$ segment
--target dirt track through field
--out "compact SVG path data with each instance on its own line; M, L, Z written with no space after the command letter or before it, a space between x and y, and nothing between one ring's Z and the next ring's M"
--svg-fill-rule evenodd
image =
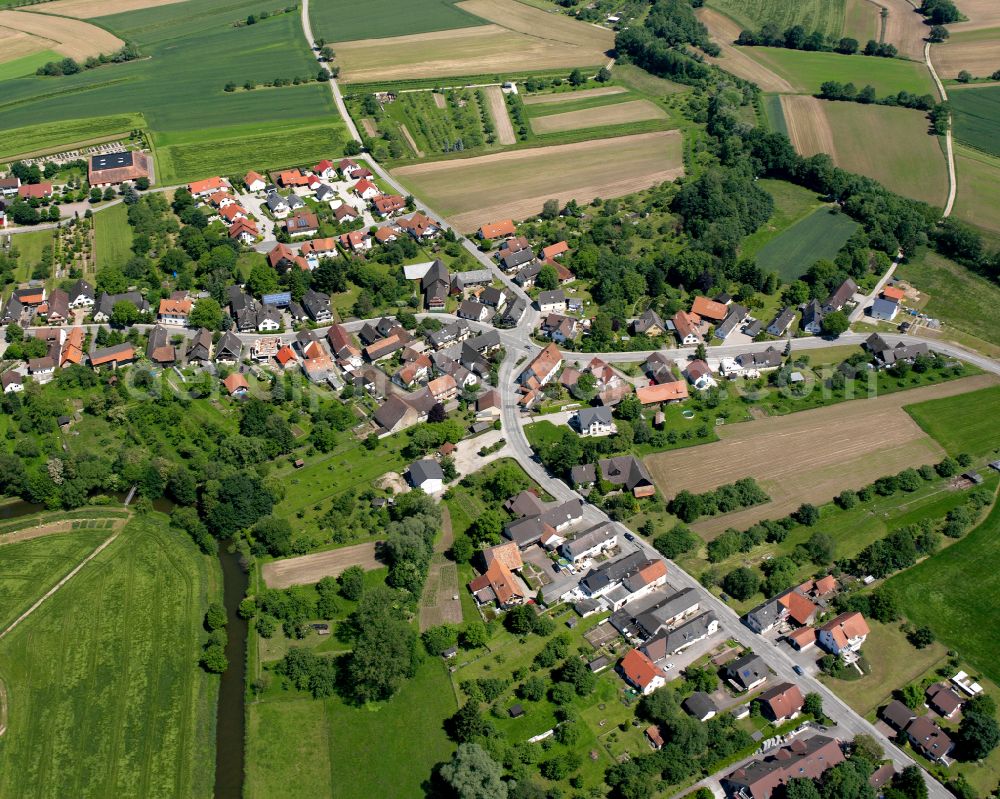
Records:
M928 35L929 28L923 23L923 16L917 13L912 5L906 0L878 0L878 3L888 8L889 14L886 20L884 41L895 45L901 55L915 61L923 61L924 38Z
M32 11L82 19L87 19L183 2L186 0L56 0L37 7L29 7Z
M533 118L530 123L533 131L538 134L569 131L594 127L616 125L665 118L666 114L660 107L645 99L618 103L575 111L554 114Z
M285 588L295 585L306 585L315 583L325 576L337 577L350 566L357 565L368 571L383 565L375 557L376 543L366 543L303 556L268 562L262 567L262 575L268 588Z
M65 56L80 60L103 53L109 54L121 48L125 42L109 32L88 23L79 20L21 11L1 10L0 15L0 27L16 30L53 41L52 49Z
M781 95L780 100L789 138L799 155L809 156L819 153L826 153L835 159L836 153L835 143L829 120L826 115L823 101L807 95Z
M499 145L511 145L517 141L509 115L504 94L500 86L488 86L483 90L489 105L489 111L494 121Z
M522 219L540 212L545 201L551 198L568 201L571 197L582 203L597 197L618 197L673 179L682 174L681 140L677 131L662 131L557 146L529 148L477 157L410 165L394 170L394 175L423 195L431 207L437 208L462 232L474 231L484 220L508 217ZM608 164L613 164L616 180L609 180Z
M699 20L708 28L711 37L721 48L723 56L718 58L706 57L706 61L747 80L754 82L765 92L782 92L795 93L795 89L789 82L752 58L733 44L740 32L740 26L724 15L714 10L703 7L696 11Z
M612 86L599 88L550 94L531 95L522 97L522 102L526 105L538 105L559 103L625 93L627 89L623 87Z
M447 506L442 503L440 506L442 514L442 532L434 547L434 553L421 601L420 612L420 630L424 631L430 627L442 624L460 624L463 618L461 600L457 598L460 590L458 579L457 565L446 558L445 554L451 547L454 542L454 537L452 524Z
M78 520L67 519L59 521L47 523L0 536L0 546L26 541L56 533L76 532L85 529L98 529L96 528L73 528L73 523ZM109 531L117 530L124 526L129 518L115 518Z
M415 140L405 124L400 124L400 132L411 149L418 158L424 157L424 152L417 147Z
M936 398L951 396L997 384L995 376L982 375L936 385L898 392L871 399L854 400L819 409L721 427L719 442L648 456L645 460L662 495L672 497L681 490L703 492L751 475L771 497L770 502L743 511L700 520L691 527L706 539L728 528L744 529L760 520L781 518L805 502L817 504L827 502L844 489L857 489L882 476L942 459L945 451L923 431L901 407Z

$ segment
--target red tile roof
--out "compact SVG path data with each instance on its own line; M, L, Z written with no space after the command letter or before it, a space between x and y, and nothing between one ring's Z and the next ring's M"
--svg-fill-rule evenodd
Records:
M485 224L479 229L479 235L485 239L493 239L516 235L516 227L511 219L507 219Z
M723 321L728 313L728 309L725 304L714 301L702 296L696 296L692 305L691 312L701 317L717 321Z
M623 674L631 684L643 690L652 683L655 678L667 676L639 649L632 649L623 658L620 665Z
M641 403L645 405L668 401L686 400L690 395L685 381L681 380L646 387L637 389L636 393Z

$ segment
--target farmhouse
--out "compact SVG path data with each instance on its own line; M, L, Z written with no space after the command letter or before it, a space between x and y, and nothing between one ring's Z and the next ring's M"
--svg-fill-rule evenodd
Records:
M468 587L479 605L494 603L501 609L506 609L523 603L527 597L528 593L522 581L515 576L514 572L524 566L517 545L511 542L483 549L482 556L486 567L484 573L469 583Z
M701 318L695 314L680 310L674 316L672 320L676 335L681 345L686 346L694 346L705 341L700 330L701 324Z
M505 526L504 535L523 549L538 542L545 535L562 532L578 523L583 518L583 504L581 500L575 499L550 507L542 506L546 508L539 513L532 511Z
M190 314L193 306L192 301L184 299L180 300L166 299L160 299L158 314L158 321L163 324L181 326L186 326Z
M540 352L536 356L520 375L519 381L521 385L530 390L539 388L545 385L554 378L562 364L562 355L556 344L550 344Z
M427 310L444 310L446 300L450 293L450 274L442 261L438 259L433 262L430 268L421 279L421 289L424 295L424 305Z
M103 188L137 180L141 178L149 178L149 168L146 155L140 151L129 150L111 153L107 153L91 156L88 165L88 183L93 188Z
M666 383L652 384L636 391L637 398L644 405L649 405L663 403L678 402L688 399L689 395L686 381L671 381Z
M129 342L105 348L95 349L89 356L91 366L95 368L108 367L114 370L121 366L132 363L136 356L134 347Z
M691 314L695 315L702 319L709 319L716 322L722 322L726 317L728 313L728 308L726 304L721 302L715 301L703 296L696 296L692 304Z
M807 739L799 739L760 760L755 760L735 770L721 780L722 786L728 796L740 799L770 799L780 786L787 785L790 780L798 778L814 780L820 777L826 770L843 762L845 758L838 741L823 735L816 735Z
M69 306L71 309L92 307L94 304L94 289L89 283L81 278L75 282L69 292Z
M170 332L164 327L158 324L153 329L150 333L148 339L146 354L149 360L160 365L166 365L173 364L176 359L176 352L175 347L170 344Z

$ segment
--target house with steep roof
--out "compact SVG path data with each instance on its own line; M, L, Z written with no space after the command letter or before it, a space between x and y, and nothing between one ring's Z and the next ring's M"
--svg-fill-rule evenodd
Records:
M411 485L427 494L439 493L443 489L444 475L441 466L435 459L423 459L412 463L408 470L408 475Z
M681 310L676 313L672 319L675 333L679 341L682 346L694 346L700 343L704 343L704 339L701 331L702 320L698 315Z
M146 354L149 360L161 366L172 365L176 360L176 349L170 342L170 331L158 323L149 333Z
M839 742L835 739L822 735L816 735L808 739L799 738L760 759L751 761L722 778L721 783L728 797L735 799L771 799L781 786L785 786L793 779L799 778L811 780L818 779L827 770L845 761L845 757Z
M666 325L653 308L647 308L637 319L632 322L632 331L633 335L645 335L649 337L656 337L664 335L667 329Z
M758 656L751 652L727 664L725 671L726 679L740 692L749 691L765 682L770 672L765 662Z
M608 407L583 407L571 417L571 421L576 427L580 435L585 437L610 435L616 432L617 428L612 416L612 410Z
M757 696L761 704L762 714L776 724L795 718L802 710L804 703L804 698L798 686L787 682L783 682L775 685Z
M644 695L648 695L666 684L666 673L659 669L640 649L631 649L622 659L618 665L617 670L624 680Z
M719 621L713 612L706 612L691 619L671 629L661 631L642 645L640 649L654 661L658 662L669 657L676 655L717 632L719 628Z
M696 296L692 302L691 313L702 319L708 319L714 322L721 322L725 319L729 312L727 305L708 298L703 296Z
M818 644L833 655L838 655L845 651L856 652L862 647L870 631L869 627L864 617L860 612L855 611L841 614L818 629Z
M519 379L520 384L527 389L535 389L543 387L555 377L562 365L562 355L557 346L553 343L541 350L522 372Z
M767 333L772 336L779 337L784 336L791 326L795 318L796 310L791 306L785 308L777 314L767 328Z
M629 491L637 498L649 497L655 494L656 488L650 475L642 461L633 455L624 455L600 460L598 464L602 478L613 485Z
M918 752L931 761L944 764L948 764L948 756L952 751L955 745L951 738L935 723L927 716L917 716L908 725L905 730L906 735L911 745Z
M944 719L952 719L962 707L963 699L946 682L937 682L928 687L925 693L927 706Z
M687 382L674 380L669 382L658 384L653 384L636 390L636 394L641 404L646 405L677 402L683 401L689 398Z
M110 367L113 371L121 366L133 363L136 357L134 346L130 343L126 343L108 347L96 349L89 356L90 365L94 368Z
M502 610L524 603L529 594L526 586L514 573L524 565L517 545L511 542L483 549L482 556L485 567L483 573L467 585L479 605L494 603Z
M223 384L228 394L232 397L241 397L245 395L249 389L248 383L245 377L239 372L233 372L223 379Z
M702 722L708 721L718 713L718 707L709 694L701 691L696 691L688 697L682 702L682 707L688 714Z
M511 237L516 235L516 227L511 219L507 219L483 224L477 232L477 236L481 239L486 240L493 240L503 238Z
M158 319L159 323L167 325L186 326L189 317L193 307L193 301L185 299L177 300L165 298L160 300L158 312Z
M832 292L823 304L822 309L823 313L829 313L841 310L853 297L859 288L852 278L846 278L839 287Z
M588 529L561 544L560 554L572 563L596 557L613 550L618 546L618 533L613 523L602 523Z

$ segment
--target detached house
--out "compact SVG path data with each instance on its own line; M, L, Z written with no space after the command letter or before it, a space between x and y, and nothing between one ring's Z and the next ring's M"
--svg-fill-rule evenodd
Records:
M311 319L318 324L322 324L328 322L332 319L332 314L329 295L310 289L303 294L301 303L304 309Z
M858 286L851 278L847 278L827 299L821 308L824 313L829 313L841 310L853 297L858 290Z
M284 226L289 236L314 235L319 231L319 224L317 216L313 213L299 210L295 212L290 218L286 220Z
M617 669L624 680L644 695L648 695L666 684L666 673L657 667L650 658L638 649L632 649L624 656Z
M275 219L281 220L286 218L290 212L289 206L285 199L276 192L270 192L266 198L265 203L269 211Z
M185 300L161 299L158 312L158 320L161 324L181 326L186 326L193 306L192 300Z
M480 239L487 240L493 240L511 237L516 235L516 227L511 219L507 219L485 224L478 230L477 234Z
M672 320L677 338L682 346L694 346L705 341L700 331L701 322L701 318L694 314L681 310L676 313Z
M791 683L784 682L776 685L761 694L758 698L761 703L761 708L763 715L776 724L795 718L802 710L804 703L804 698L798 686Z
M791 307L786 307L774 318L767 328L767 333L773 336L778 337L784 336L791 326L795 317L795 309Z
M93 308L95 295L93 287L85 280L79 278L69 291L69 308L73 309L80 308Z
M565 312L566 308L565 293L560 289L549 291L543 291L539 293L537 301L539 308L542 313Z
M633 455L625 455L597 461L603 479L615 486L628 490L638 499L655 495L656 489L651 477L642 462Z
M604 436L613 434L617 429L612 416L611 407L600 407L592 408L588 407L579 409L573 418L581 436Z
M527 597L527 589L513 573L524 566L517 544L510 542L485 549L482 554L486 568L482 575L471 581L467 586L479 605L495 603L501 609L506 609L523 603Z
M832 654L838 655L845 651L856 652L862 647L870 631L868 624L861 613L856 611L842 614L818 629L818 644Z
M649 337L656 337L664 335L666 331L666 325L653 308L648 308L641 316L632 323L632 331L633 335L645 335Z
M521 374L519 380L522 386L530 390L543 387L555 377L562 365L562 355L556 344L550 344L540 352L529 364Z
M244 178L244 183L250 193L257 193L263 191L267 184L263 177L255 171L249 171Z

